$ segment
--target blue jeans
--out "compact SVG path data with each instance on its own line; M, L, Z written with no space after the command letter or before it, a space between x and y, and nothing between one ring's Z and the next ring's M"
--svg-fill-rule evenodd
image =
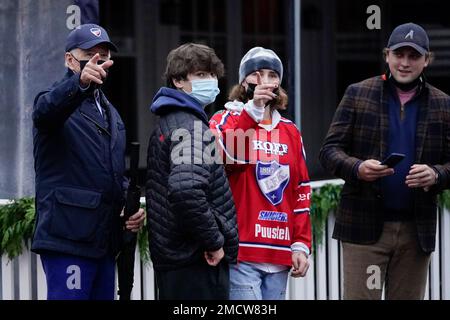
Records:
M281 272L271 273L263 271L257 268L250 263L240 262L240 263L230 265L230 300L284 300L285 298L287 283L287 278L289 273L289 269Z

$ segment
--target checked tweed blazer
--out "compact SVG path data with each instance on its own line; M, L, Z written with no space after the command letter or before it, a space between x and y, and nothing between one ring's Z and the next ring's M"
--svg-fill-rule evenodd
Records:
M359 181L356 175L356 164L367 159L383 159L386 155L389 126L388 107L388 84L380 75L349 86L346 91L336 111L331 125L319 155L321 164L331 173L345 181L336 215L336 221L333 234L334 238L347 242L363 244L373 244L380 238L384 221L381 209L381 194L378 182ZM437 205L437 194L449 187L450 177L450 97L431 85L423 82L419 99L419 113L417 122L415 163L431 165L439 174L438 183L427 192L420 188L414 189L414 219L417 228L420 246L424 252L432 252L435 248Z

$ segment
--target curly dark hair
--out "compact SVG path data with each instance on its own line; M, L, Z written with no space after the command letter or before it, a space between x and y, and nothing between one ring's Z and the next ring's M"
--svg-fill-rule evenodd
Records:
M199 70L214 73L219 78L223 77L224 73L224 66L221 60L217 56L213 49L205 45L193 43L186 43L170 51L167 57L167 63L164 78L168 87L176 89L175 85L173 84L173 80L186 80L188 74L197 72Z

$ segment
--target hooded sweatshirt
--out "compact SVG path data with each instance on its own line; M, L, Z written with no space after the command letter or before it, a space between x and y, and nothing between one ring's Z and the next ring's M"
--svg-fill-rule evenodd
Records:
M204 157L210 145L214 146L214 138L209 129L206 113L196 100L184 92L164 87L155 94L150 110L161 117L150 139L148 149L146 191L146 200L148 216L149 246L153 264L156 270L176 269L195 263L204 262L204 251L215 251L223 247L227 262L234 262L237 256L238 236L235 209L231 191L222 164L208 161ZM211 139L206 139L208 132Z

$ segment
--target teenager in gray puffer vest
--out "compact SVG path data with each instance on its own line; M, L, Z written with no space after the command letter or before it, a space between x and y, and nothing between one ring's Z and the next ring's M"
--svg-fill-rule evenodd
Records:
M167 57L166 78L168 87L161 88L153 99L150 111L160 116L159 123L150 138L148 150L146 193L150 253L155 270L160 299L229 299L229 263L235 263L238 249L238 235L234 202L223 166L214 157L215 141L209 129L208 119L203 107L213 102L218 93L217 78L223 75L224 71L223 65L212 49L207 46L189 43L181 46L171 51Z

